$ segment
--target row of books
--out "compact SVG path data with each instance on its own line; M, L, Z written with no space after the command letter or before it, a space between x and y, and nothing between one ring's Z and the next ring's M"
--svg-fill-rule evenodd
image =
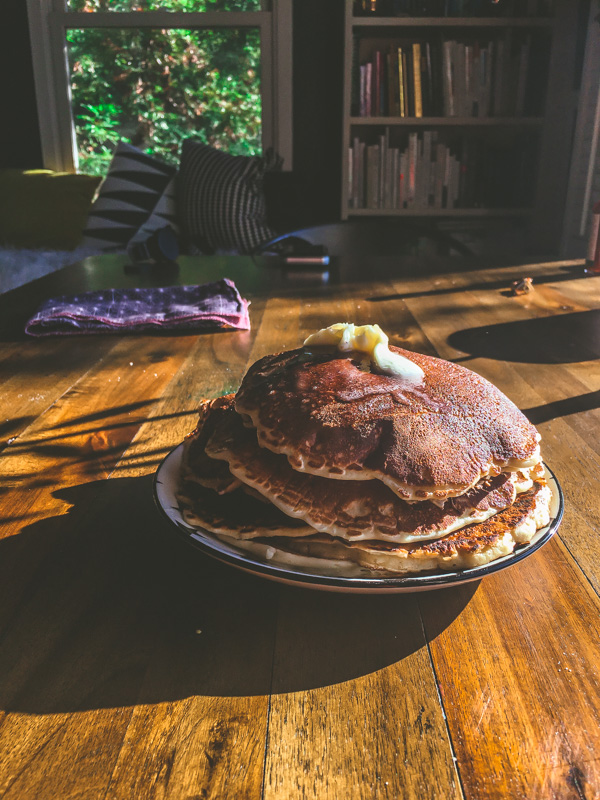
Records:
M491 16L514 17L518 16L535 17L548 17L554 13L554 0L358 0L354 9L355 15L366 15L426 17L487 17Z
M363 117L384 116L409 117L454 117L522 116L540 114L541 93L535 89L540 83L539 73L532 65L531 51L532 43L530 34L514 37L510 31L503 36L483 42L464 42L449 40L409 42L391 46L386 51L376 50L368 61L359 65L358 80L358 91L355 95L353 114ZM540 59L536 58L535 66L539 67Z
M453 143L446 143L436 131L410 132L405 147L391 146L387 134L380 135L374 143L366 143L355 136L348 153L348 205L354 209L421 209L490 208L528 206L532 200L533 174L533 144L500 150L485 141L467 138Z

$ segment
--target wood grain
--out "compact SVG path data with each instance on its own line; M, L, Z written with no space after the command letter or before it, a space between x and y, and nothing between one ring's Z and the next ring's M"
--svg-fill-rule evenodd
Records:
M119 260L93 262L0 298L0 373L4 381L0 404L0 798L84 798L92 800L235 798L498 798L588 798L600 796L600 569L597 556L600 520L600 342L595 333L599 278L583 278L580 263L531 264L348 282L327 286L296 286L248 261L210 261L203 275L212 280L226 264L251 301L252 331L163 337L150 336L25 340L19 327L34 303L71 285L79 290L130 281ZM428 593L402 596L356 596L300 590L260 580L207 559L179 540L152 508L152 475L163 457L193 428L199 400L236 390L248 365L263 355L297 346L310 332L338 321L381 324L394 344L459 361L498 384L540 428L544 457L556 472L565 493L566 509L559 536L529 559L481 582ZM507 293L512 281L526 275L534 277L534 292L516 298ZM198 280L197 261L182 262L181 282Z

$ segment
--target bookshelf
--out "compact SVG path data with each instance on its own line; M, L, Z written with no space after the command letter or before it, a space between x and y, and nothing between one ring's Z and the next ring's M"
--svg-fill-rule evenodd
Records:
M356 3L346 0L342 188L341 218L382 216L438 218L475 218L508 217L527 220L530 247L540 252L553 250L560 238L568 174L569 150L577 98L574 89L577 65L577 4L565 0L513 3L515 8L535 11L524 16L384 16L355 14Z

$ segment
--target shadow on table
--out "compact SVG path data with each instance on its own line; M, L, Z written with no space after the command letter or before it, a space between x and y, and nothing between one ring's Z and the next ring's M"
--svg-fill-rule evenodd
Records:
M497 280L477 281L470 282L463 280L455 285L443 287L434 286L428 289L408 290L399 293L374 295L366 299L370 302L376 303L395 300L425 297L440 297L467 291L482 291L505 290L505 294L510 295L510 287L515 277L511 270L511 275ZM535 278L534 285L552 284L587 278L583 266L574 266L570 265L561 267L557 270ZM469 273L468 264L463 264L460 270L463 275ZM475 268L480 269L482 265L475 260L476 267L471 266L471 270ZM513 270L519 265L512 265ZM510 265L505 265L510 269Z
M554 316L489 325L457 331L448 337L448 344L472 357L482 357L522 363L571 363L592 360L600 358L600 308L588 311L560 314Z
M424 647L425 641L416 595L366 596L337 594L298 589L263 580L217 563L194 550L163 522L152 503L151 476L98 481L56 491L54 496L71 504L70 513L25 525L20 533L0 541L0 708L14 712L49 713L172 701L191 696L245 696L304 690L346 681L392 665ZM446 609L444 627L466 606L476 589L475 583L438 592Z

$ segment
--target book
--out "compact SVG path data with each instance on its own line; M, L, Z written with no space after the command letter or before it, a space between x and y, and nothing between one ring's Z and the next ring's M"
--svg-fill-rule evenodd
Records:
M414 98L414 116L419 118L423 116L422 90L421 73L421 47L420 43L412 43L412 71Z
M347 169L348 178L347 183L348 200L348 204L350 207L354 207L353 202L353 149L351 146L348 150Z
M387 172L388 150L388 142L386 134L383 134L378 137L378 183L377 206L379 208L385 208L386 182L388 178Z
M467 91L466 68L466 48L465 44L458 42L454 42L452 52L453 59L452 66L455 115L460 116L470 116L467 112Z
M399 157L398 193L398 208L406 208L406 187L407 165L407 154L404 150Z
M366 149L366 208L375 209L379 208L379 145L369 145Z
M371 116L382 116L382 111L381 103L382 97L383 69L382 55L381 51L376 51L373 57L373 78L372 95Z
M455 115L454 88L453 61L453 53L455 41L450 40L445 40L442 45L443 59L443 99L444 115L450 117Z
M388 116L400 116L399 84L398 79L398 59L397 52L392 47L386 56L387 63L386 66L386 78L388 94Z
M373 66L371 62L368 62L365 66L365 116L368 117L372 116L373 111L372 102Z
M434 190L434 198L433 203L434 207L439 209L443 207L443 191L446 169L447 147L442 143L438 142L436 146L435 165Z
M422 144L420 168L419 205L426 208L429 204L429 196L431 175L432 149L432 141L433 131L427 130L422 133Z
M408 137L409 141L407 160L407 172L405 188L406 188L406 207L411 208L415 205L416 195L417 168L418 150L418 140L416 132L411 132Z
M435 116L434 109L433 86L433 63L432 59L431 46L429 42L425 42L422 47L421 66L422 89L423 109L423 116L428 117Z
M402 50L402 70L403 76L404 100L405 116L408 117L413 115L411 99L411 92L408 90L411 83L410 77L409 66L410 62L406 50Z
M397 51L398 73L397 72L399 95L399 116L406 118L407 114L405 86L404 57L402 48L398 46Z

